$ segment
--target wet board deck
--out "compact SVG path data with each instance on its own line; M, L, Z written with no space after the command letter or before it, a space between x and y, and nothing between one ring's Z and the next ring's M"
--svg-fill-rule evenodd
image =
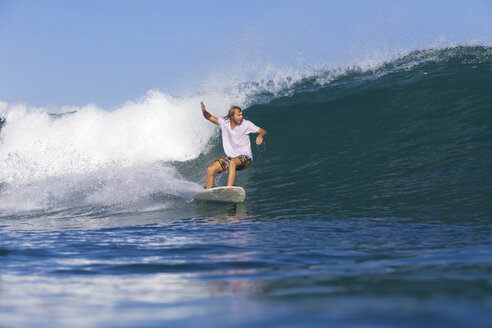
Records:
M195 195L194 198L195 200L208 201L221 202L240 203L244 202L245 196L245 190L241 187L231 186L233 187L218 187L207 189Z

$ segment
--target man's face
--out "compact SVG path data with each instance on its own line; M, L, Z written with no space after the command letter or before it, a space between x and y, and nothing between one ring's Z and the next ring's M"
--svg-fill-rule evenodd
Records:
M237 112L236 110L232 118L232 119L235 124L240 125L243 119L243 115L242 111L237 110Z

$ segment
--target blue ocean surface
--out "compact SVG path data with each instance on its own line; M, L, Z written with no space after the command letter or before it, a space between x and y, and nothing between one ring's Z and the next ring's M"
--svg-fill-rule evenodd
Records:
M322 70L294 78L249 82L223 90L178 99L155 91L140 103L129 103L110 113L90 105L75 111L55 114L23 107L10 108L0 120L0 327L417 327L491 327L492 314L492 47L468 46L416 51L375 66ZM244 107L244 116L269 132L261 146L253 145L254 163L238 175L236 182L247 191L245 204L221 204L192 201L192 196L204 186L206 167L223 153L218 129L202 118L199 103L202 99L214 115L224 115L231 103ZM217 185L224 185L227 177L218 177Z

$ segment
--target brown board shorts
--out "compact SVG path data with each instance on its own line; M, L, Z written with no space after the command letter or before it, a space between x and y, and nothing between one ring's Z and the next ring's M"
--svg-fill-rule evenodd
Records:
M221 157L217 160L221 166L222 170L222 173L227 173L230 165L230 161L234 158L228 156L224 156L222 157ZM249 166L251 162L251 159L245 155L241 155L236 158L239 158L242 164L236 167L236 170L242 170Z

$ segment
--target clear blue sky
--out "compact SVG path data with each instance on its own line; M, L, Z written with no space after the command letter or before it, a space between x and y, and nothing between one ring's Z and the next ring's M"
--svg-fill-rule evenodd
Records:
M277 1L188 1L145 1L106 0L94 1L54 1L0 0L0 101L40 106L85 105L93 102L109 110L128 100L136 100L152 88L173 95L183 95L207 89L206 81L215 76L232 83L262 74L266 67L294 69L313 64L333 66L352 63L381 54L393 54L403 51L434 46L443 41L464 44L476 41L488 45L492 45L492 0L472 1L437 0L393 1L374 0L334 1L287 0Z

